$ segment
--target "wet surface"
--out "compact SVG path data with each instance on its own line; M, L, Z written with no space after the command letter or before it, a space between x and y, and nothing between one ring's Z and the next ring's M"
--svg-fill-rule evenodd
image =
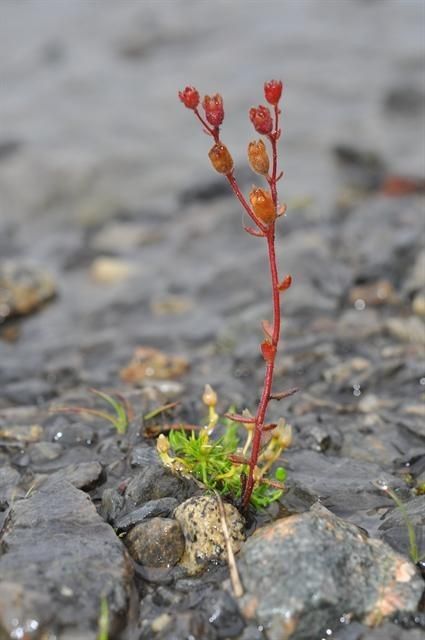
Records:
M141 416L167 402L180 400L179 406L162 420L196 422L204 417L200 397L207 381L218 391L220 410L255 408L262 382L261 320L270 317L270 296L264 243L242 232L242 215L222 181L211 172L207 156L208 143L175 94L188 83L224 95L226 115L223 137L232 152L242 187L247 190L256 179L246 167L245 150L253 135L246 110L262 101L262 82L280 76L287 86L284 97L281 196L289 211L280 222L277 245L282 274L291 273L295 282L283 298L282 344L277 363L275 390L299 386L300 392L270 408L271 421L284 415L293 426L294 442L284 459L288 472L288 493L259 522L308 510L317 500L339 516L406 554L407 540L398 508L375 483L383 480L407 506L423 553L424 538L421 499L424 489L425 285L423 177L425 173L423 51L424 6L421 1L335 2L201 3L191 1L124 3L103 9L99 2L45 0L31 5L4 4L0 24L0 435L0 585L8 611L16 611L20 623L54 628L61 640L96 637L100 597L107 595L116 636L128 640L183 638L266 638L256 624L244 621L233 597L221 593L228 569L214 566L199 579L185 577L179 568L124 567L127 551L117 535L152 518L171 518L176 505L199 489L169 476L159 464ZM136 411L127 436L118 437L109 423L89 416L52 413L52 407L101 407L87 388L121 391ZM357 621L333 632L343 640L414 639L424 632L423 611L389 623L372 632ZM72 599L60 594L59 584L80 543L74 525L88 511L88 522L82 533L91 556ZM69 507L59 543L51 522L58 499L48 497L53 482ZM108 574L110 562L90 527L99 530L113 551L116 572L110 582L93 578L89 562ZM14 518L37 502L37 518L22 526ZM0 608L0 632L11 638L10 614ZM41 573L49 576L49 594L38 588ZM55 561L51 567L43 554L48 547ZM81 615L80 596L91 593ZM10 536L24 559L7 546Z

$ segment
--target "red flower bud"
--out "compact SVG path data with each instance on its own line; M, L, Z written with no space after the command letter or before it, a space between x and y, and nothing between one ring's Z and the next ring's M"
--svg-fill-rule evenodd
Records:
M202 104L205 111L206 120L213 126L216 127L220 126L224 118L223 100L220 94L216 94L211 97L207 95L205 96Z
M272 80L265 83L264 86L264 92L266 100L273 106L277 105L281 97L283 86L281 81Z
M199 106L200 99L198 91L193 87L187 86L183 91L179 91L178 95L181 101L182 101L186 108L195 110Z
M257 108L251 108L249 112L249 116L252 123L257 132L264 135L270 134L273 128L273 123L270 111L267 107L261 105Z

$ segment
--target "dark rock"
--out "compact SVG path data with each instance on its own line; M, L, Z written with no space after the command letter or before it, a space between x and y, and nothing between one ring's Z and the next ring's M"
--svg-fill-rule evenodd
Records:
M2 464L0 467L0 511L4 510L11 500L17 491L17 486L20 480L20 474L17 470L6 464Z
M63 480L68 482L78 489L90 490L100 483L103 470L102 465L98 462L94 461L92 462L83 462L70 465L55 472L51 477L56 480L61 481Z
M247 619L255 618L258 623L264 626L268 640L287 638L295 640L309 640L313 637L321 638L327 628L334 628L343 612L350 612L352 618L374 625L399 610L415 611L423 590L423 583L413 565L381 541L365 538L358 528L338 518L319 505L307 513L288 517L258 530L245 544L238 559L238 567L246 593L241 600L242 611Z
M124 497L116 490L112 488L108 488L103 491L102 497L101 508L101 515L106 521L113 524L122 509L124 503Z
M60 457L63 451L62 446L58 443L41 441L43 442L36 443L28 447L28 453L30 457L31 462L36 465L40 465L44 462L55 460Z
M116 532L126 532L132 527L149 518L160 516L166 517L171 515L174 510L178 505L178 501L174 498L169 497L150 501L124 516L118 519L115 525ZM111 496L113 501L114 497Z
M107 597L111 622L111 634L116 633L128 608L132 581L132 568L124 548L109 526L102 521L88 497L69 483L51 479L25 499L14 502L0 536L2 555L0 559L0 627L7 637L15 637L23 629L37 639L51 635L78 638L80 633L91 640L95 640L101 596Z
M410 534L409 529L411 525L415 534L415 541L419 557L425 556L425 496L419 496L403 504L403 509L395 507L390 513L386 515L384 521L380 526L378 530L378 535L396 550L408 556L413 560L411 556L413 552L409 538Z
M392 488L400 490L403 496L408 495L408 491L401 480L384 472L377 464L359 461L348 458L326 456L322 454L307 450L299 451L289 451L285 452L286 467L288 471L288 478L286 482L288 488L293 487L308 493L327 507L340 515L347 514L379 507L392 506L392 501L372 483L379 479L384 481ZM285 495L281 500L285 505Z
M156 517L144 522L142 522L133 527L126 537L125 542L133 558L139 563L151 567L171 567L177 564L184 552L185 544L183 533L179 524L175 519Z
M193 492L193 487L191 483L181 478L174 475L164 467L158 463L155 465L149 466L140 472L131 479L125 491L125 497L126 511L129 511L150 501L166 497L175 497L179 503L184 500Z

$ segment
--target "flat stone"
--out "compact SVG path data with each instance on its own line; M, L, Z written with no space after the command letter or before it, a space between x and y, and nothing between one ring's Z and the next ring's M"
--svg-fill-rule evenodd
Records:
M415 541L418 555L425 559L425 495L422 495L403 503L403 510L396 507L387 515L378 530L378 535L390 545L399 552L409 556L413 552L409 538L409 533L408 522L415 534Z
M103 470L102 466L99 462L94 461L90 462L82 462L69 465L55 472L51 477L60 481L64 480L68 482L78 489L91 489L99 483Z
M117 632L128 609L132 582L132 568L124 547L109 525L103 522L87 495L72 486L69 482L50 479L27 498L14 502L0 536L0 542L3 553L0 560L0 628L7 638L24 637L24 633L32 632L33 639L51 636L62 637L62 631L75 639L81 634L89 640L96 640L100 598L106 597L108 601L112 635Z
M128 531L130 528L147 519L159 516L169 516L178 505L178 501L174 498L170 497L166 497L155 500L152 500L119 519L114 526L118 532Z
M324 636L327 628L334 628L343 613L368 625L374 626L398 611L414 611L418 605L423 589L423 582L413 564L379 540L366 538L357 527L335 516L321 506L316 504L310 512L281 519L258 530L244 545L237 562L245 593L240 602L242 611L248 620L254 619L263 626L268 640L307 640Z

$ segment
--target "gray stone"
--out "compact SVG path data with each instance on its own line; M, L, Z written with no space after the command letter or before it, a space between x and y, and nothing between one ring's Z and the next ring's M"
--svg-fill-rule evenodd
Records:
M174 498L170 497L149 501L142 506L134 510L117 520L115 524L115 528L119 533L127 531L139 523L149 518L160 516L170 516L174 510L178 505L178 501Z
M132 557L140 564L150 567L171 567L177 564L183 554L185 546L185 542L182 530L179 523L175 519L156 517L138 524L132 528L125 538L125 542Z
M65 481L56 481L51 479L26 498L14 502L0 536L0 546L2 553L0 560L0 629L6 637L17 637L19 633L32 631L31 637L38 639L50 634L60 636L65 630L76 638L79 633L87 633L90 640L95 640L101 597L107 597L111 619L111 630L117 631L128 609L132 582L132 568L124 547L111 528L101 520L88 496Z
M93 488L100 482L103 470L102 465L98 462L95 461L91 462L84 462L72 464L59 470L52 474L52 478L56 479L60 481L64 480L68 482L78 489L83 489L87 490Z
M125 497L126 511L133 510L135 507L140 506L152 500L167 497L174 497L180 502L187 498L193 488L188 481L173 474L160 464L159 463L147 467L132 478L128 484L125 493Z
M389 546L379 540L367 539L358 528L338 518L321 506L316 506L309 512L279 520L258 530L244 545L237 562L245 593L241 600L242 611L248 620L253 618L263 626L268 640L309 640L313 637L321 638L327 628L334 628L343 612L372 626L398 611L415 611L423 591L423 582L415 568L407 559L394 552Z
M402 509L395 507L385 518L378 530L378 535L395 549L399 552L411 557L414 552L411 547L412 543L416 545L418 556L425 559L425 494L412 499L404 503ZM410 542L409 538L410 534L409 529L411 525L415 537L414 541Z

